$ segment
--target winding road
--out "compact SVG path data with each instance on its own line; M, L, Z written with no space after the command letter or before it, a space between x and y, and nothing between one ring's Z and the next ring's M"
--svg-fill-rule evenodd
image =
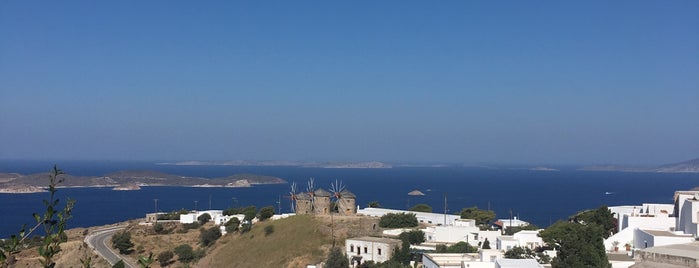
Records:
M124 260L125 267L134 268L138 267L133 265L123 258L116 252L115 252L107 242L112 236L112 235L118 231L123 230L126 226L116 226L114 227L110 227L93 231L91 234L87 235L84 241L88 244L88 246L92 249L100 256L106 260L110 265L114 265L116 263L120 260Z

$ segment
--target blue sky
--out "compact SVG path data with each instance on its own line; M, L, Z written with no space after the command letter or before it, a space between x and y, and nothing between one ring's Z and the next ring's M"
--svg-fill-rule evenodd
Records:
M362 160L473 163L590 164L657 164L699 158L699 15L699 1L509 1L493 3L489 1L307 1L251 2L221 1L196 2L186 1L1 1L0 6L0 159L151 160Z

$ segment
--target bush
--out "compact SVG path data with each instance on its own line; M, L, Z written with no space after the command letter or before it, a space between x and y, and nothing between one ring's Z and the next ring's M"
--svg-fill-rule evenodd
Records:
M119 260L119 261L115 263L112 267L113 268L124 268L125 266L125 264L123 260Z
M349 268L349 262L347 256L337 247L333 247L330 251L328 258L326 261L326 263L325 267L330 268Z
M441 244L436 246L436 253L474 253L478 252L478 248L472 246L465 242L462 241L448 247L445 245Z
M432 207L426 204L417 204L409 209L409 211L423 212L427 212L430 213L433 211Z
M214 243L217 239L221 237L221 234L220 229L217 225L213 227L208 229L204 229L204 228L200 229L200 241L203 246L206 247Z
M242 214L242 209L240 208L227 208L229 209L225 209L222 213L224 216L228 216L233 215Z
M425 242L425 234L423 231L419 230L412 230L410 231L401 233L398 238L403 241L408 241L409 244L416 245Z
M169 265L171 261L174 256L173 252L168 250L168 251L161 252L157 257L160 265L162 267Z
M257 210L255 206L249 206L245 208L242 211L245 216L244 221L250 221L256 217L257 215Z
M379 226L383 228L397 228L414 227L418 227L418 222L415 214L410 213L406 214L407 213L388 213L381 217L379 222Z
M159 234L163 233L164 229L163 225L160 223L156 223L153 225L153 229L155 233Z
M260 211L259 220L262 221L263 221L270 218L275 214L275 210L273 206L266 206L268 207L263 207Z
M133 247L134 245L131 240L131 236L129 232L125 231L115 233L112 237L112 247L116 249L118 249L120 254L125 254L127 255L133 252Z
M269 225L264 228L265 236L267 236L273 233L274 231L274 225Z
M192 222L194 223L184 224L182 225L185 230L196 229L198 229L201 225L197 222Z
M224 225L226 229L226 232L231 233L237 231L238 231L240 223L239 219L235 217L234 217L224 224Z
M174 249L174 253L178 255L178 260L181 262L186 264L191 262L196 259L196 256L191 246L187 244L183 244L178 246Z
M206 223L211 220L212 217L211 216L209 213L205 213L196 218L202 225Z

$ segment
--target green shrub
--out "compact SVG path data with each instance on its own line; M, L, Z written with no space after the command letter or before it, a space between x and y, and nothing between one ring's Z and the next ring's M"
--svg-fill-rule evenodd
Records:
M265 236L267 236L273 233L274 231L274 225L269 225L264 228Z
M397 228L416 227L418 226L418 222L415 214L409 213L408 214L404 213L388 213L381 217L379 222L379 226L383 228Z

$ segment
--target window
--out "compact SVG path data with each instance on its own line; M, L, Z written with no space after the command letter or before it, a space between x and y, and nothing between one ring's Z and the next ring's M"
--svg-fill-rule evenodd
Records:
M364 253L368 253L368 248L366 247L364 247Z
M380 248L378 248L378 255L382 255L382 249Z
M350 245L350 252L354 252L354 245Z

